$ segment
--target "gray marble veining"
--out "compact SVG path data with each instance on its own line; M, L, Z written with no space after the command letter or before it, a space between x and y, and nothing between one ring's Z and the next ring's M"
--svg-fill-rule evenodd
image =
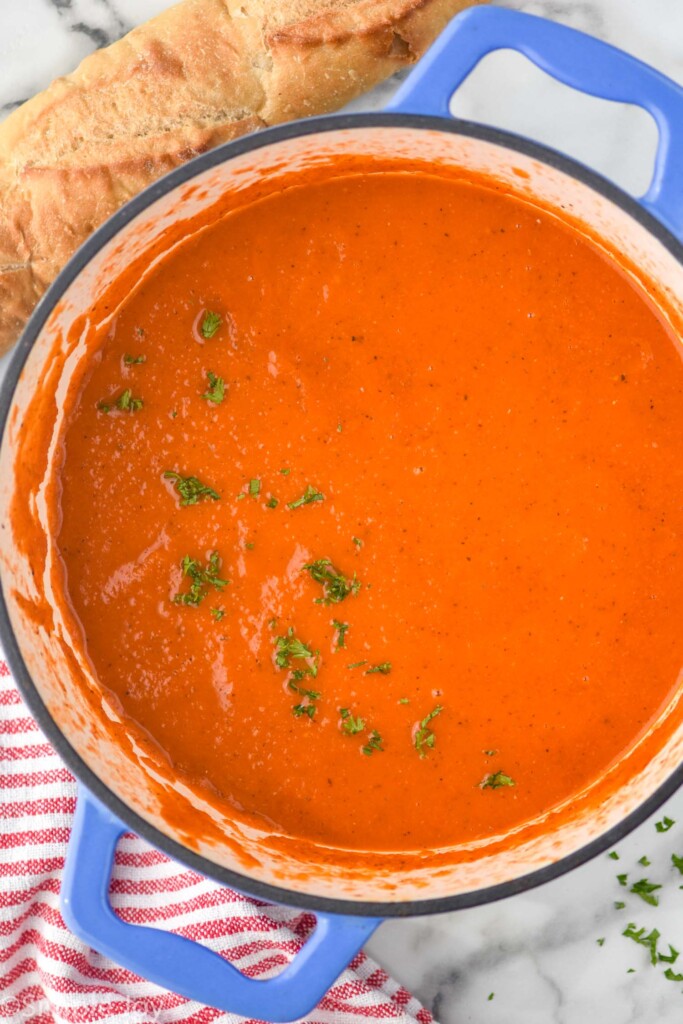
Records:
M665 941L683 950L683 881L671 863L671 853L683 854L683 794L678 794L657 817L667 814L678 823L664 834L657 833L651 819L618 846L620 862L602 857L543 887L495 904L433 917L385 923L370 943L371 953L431 1008L442 1024L680 1024L683 1013L683 983L664 979L664 966L650 967L646 950L621 935L629 921L659 929ZM636 195L647 187L657 135L646 114L582 99L544 80L522 59L500 54L487 70L484 65L459 93L453 108L462 116L507 127L560 148L594 166ZM70 71L89 51L114 40L134 25L169 6L166 0L4 0L0 4L0 118L59 74ZM508 0L506 5L565 22L619 45L683 83L683 4L678 0ZM646 876L663 884L659 908L652 907L619 885L616 876L623 871L633 880ZM352 105L357 109L377 108L385 102L396 84L390 83ZM644 854L653 862L646 869L636 863ZM627 904L623 911L614 907L620 900Z

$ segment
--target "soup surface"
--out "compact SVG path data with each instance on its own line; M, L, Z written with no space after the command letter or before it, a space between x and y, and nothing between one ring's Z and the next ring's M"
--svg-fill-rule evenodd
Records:
M550 214L486 186L422 173L383 172L307 180L229 215L177 249L142 283L121 281L124 302L91 363L65 428L60 545L69 595L98 678L169 755L177 770L201 781L235 808L261 817L291 835L362 850L409 850L451 845L500 834L539 816L588 787L632 746L675 693L680 673L683 600L680 572L683 367L672 331L634 280L594 244Z

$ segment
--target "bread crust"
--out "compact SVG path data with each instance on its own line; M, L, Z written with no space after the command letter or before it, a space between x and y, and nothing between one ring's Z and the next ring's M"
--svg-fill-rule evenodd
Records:
M177 165L221 143L261 127L338 108L403 67L417 60L450 18L471 0L184 0L105 49L92 53L75 71L14 111L0 127L0 354L15 341L45 289L85 238L131 196Z

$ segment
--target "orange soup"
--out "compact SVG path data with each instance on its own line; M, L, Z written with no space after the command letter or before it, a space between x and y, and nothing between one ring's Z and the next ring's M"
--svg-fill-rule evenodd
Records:
M260 817L293 836L360 850L415 850L463 843L511 830L571 798L604 774L637 741L677 690L680 669L683 592L679 569L683 431L683 366L673 331L632 275L569 224L480 181L451 180L434 173L386 171L308 179L226 216L168 255L145 282L120 281L121 308L72 402L63 438L61 551L68 594L98 679L168 755L178 773L203 784L237 811Z

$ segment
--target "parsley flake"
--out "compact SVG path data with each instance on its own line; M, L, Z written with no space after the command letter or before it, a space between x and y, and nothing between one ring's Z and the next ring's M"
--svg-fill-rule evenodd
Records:
M169 479L174 481L174 487L180 497L180 505L184 507L196 504L203 498L214 500L219 500L220 496L214 489L207 485L202 483L197 477L192 476L184 477L174 471L165 471L163 475L165 479Z
M655 823L655 828L658 833L664 833L668 831L675 825L675 821L670 818L666 816L662 820Z
M271 497L267 500L266 505L267 508L273 509L277 508L279 502L277 498L271 495Z
M123 412L135 413L143 408L143 400L138 397L134 397L130 389L126 389L114 400L113 404L103 401L98 404L98 409L105 413L111 412L113 408Z
M376 674L389 675L392 669L392 662L385 662L370 667L365 671L364 675Z
M363 666L368 662L364 660L356 662L347 664L346 668L348 669L352 669Z
M125 365L129 366L138 364L142 364L146 362L146 356L144 355L133 356L126 353L123 360Z
M293 679L288 680L288 686L291 690L305 699L292 707L292 712L296 718L305 716L313 720L317 708L316 701L320 699L321 692L302 687Z
M210 612L215 621L221 621L225 615L225 611L220 608L217 607L210 609Z
M365 720L359 716L354 717L349 708L340 708L339 712L341 719L341 731L349 735L355 735L362 732L365 728Z
M656 966L658 962L658 954L657 945L658 941L661 936L658 930L654 929L646 935L644 926L637 930L635 923L629 923L622 934L635 942L648 948L650 953L650 959L653 966Z
M258 497L260 493L261 487L261 483L260 479L256 478L252 478L249 482L248 488L248 492L250 496L254 497Z
M437 704L436 707L423 718L415 732L414 737L414 745L421 759L425 758L429 750L434 748L436 738L434 733L429 726L430 722L443 711L443 706Z
M292 626L284 636L278 636L274 638L275 650L275 663L278 668L290 670L290 675L287 681L288 688L305 699L292 707L292 712L296 718L305 716L313 720L316 709L316 701L320 698L321 693L299 685L308 678L316 678L318 673L318 652L313 652L310 647L296 636ZM294 668L291 663L293 659L305 662L303 667Z
M317 502L323 502L325 495L309 484L306 488L304 493L300 498L288 503L286 507L291 510Z
M512 787L516 785L515 781L508 775L504 772L499 770L486 776L484 780L480 783L480 787L482 790L488 788L495 789L503 787Z
M223 402L225 395L225 386L223 378L219 377L209 370L207 373L208 386L207 391L203 393L201 397L212 404L217 405Z
M677 856L676 854L672 854L671 859L673 864L682 875L683 873L683 857Z
M203 317L200 330L203 337L207 340L213 338L216 333L222 324L222 319L220 315L214 312L207 310Z
M659 898L653 894L663 887L659 884L651 883L646 879L642 879L632 885L629 891L641 897L644 901L653 906L658 906L659 902Z
M608 855L611 859L615 860L619 860L619 854L615 851L611 851Z
M176 594L173 599L174 603L189 606L197 607L205 597L209 586L220 591L229 584L229 580L220 578L218 574L220 567L220 559L218 553L214 550L209 559L206 568L202 568L200 562L187 555L180 562L184 577L189 578L191 582L189 591Z
M361 585L357 579L355 573L352 579L348 579L336 570L330 560L325 557L303 566L301 571L308 571L312 580L323 585L323 597L316 599L315 603L327 605L340 603L351 594L356 595L360 589Z
M371 756L374 751L383 752L382 739L377 730L372 730L366 744L361 748L364 755Z
M350 627L349 623L333 619L332 624L337 632L336 639L336 650L342 649L346 647L346 641L345 643L346 634Z

